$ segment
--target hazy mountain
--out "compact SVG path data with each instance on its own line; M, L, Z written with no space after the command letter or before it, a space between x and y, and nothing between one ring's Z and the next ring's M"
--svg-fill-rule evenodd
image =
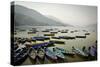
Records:
M91 25L87 25L86 27L97 28L97 24L89 24Z
M20 5L12 5L13 8L14 6L14 13L12 11L12 14L14 14L14 22L15 22L14 25L17 26L25 25L38 26L65 26L65 24L64 24L59 21L57 21L53 19L47 17L32 9L30 9Z
M86 28L91 30L97 32L97 24L96 23L94 24L90 24L86 26Z
M61 20L53 16L49 15L47 15L47 17L54 20L58 22L62 22ZM73 27L74 26L63 22L64 25L65 26L69 26Z

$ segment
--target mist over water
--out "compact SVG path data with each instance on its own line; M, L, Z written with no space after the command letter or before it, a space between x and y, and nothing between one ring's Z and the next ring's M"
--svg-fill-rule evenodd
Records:
M61 41L65 41L67 43L64 45L55 45L57 46L65 48L70 51L71 51L73 45L74 46L77 48L82 49L83 46L86 46L88 49L89 46L94 44L97 38L97 33L94 27L94 29L92 28L82 28L76 27L78 28L74 27L70 27L56 26L18 26L18 29L16 30L20 29L18 30L23 29L27 31L23 31L21 32L17 31L17 35L15 35L15 37L19 37L26 38L24 37L28 38L36 36L44 36L42 35L50 32L41 32L42 30L49 29L53 29L55 31L67 29L70 31L67 33L60 33L60 32L54 36L70 36L74 37L78 35L83 36L84 36L85 32L81 31L83 30L87 30L90 34L91 33L90 35L85 38L87 39L83 39L79 38L80 39L76 38L75 40L65 40L61 39ZM31 30L32 28L36 28L39 32L38 32L35 34L30 34L30 35L26 33L29 32L30 28ZM71 33L69 32L74 30L78 30L80 32L75 33Z

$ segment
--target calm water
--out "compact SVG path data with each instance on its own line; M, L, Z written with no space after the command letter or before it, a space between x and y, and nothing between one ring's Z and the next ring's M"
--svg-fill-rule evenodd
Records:
M86 30L91 34L86 36L88 37L84 38L78 38L71 40L60 39L60 41L65 41L65 44L55 44L55 47L61 47L69 51L72 51L72 46L73 46L81 50L82 50L82 47L85 46L86 46L86 49L88 49L88 47L93 45L94 44L95 44L96 39L97 41L97 35L96 28L82 28L70 27L66 27L58 26L60 27L55 27L51 26L53 27L49 26L33 26L35 27L31 26L18 26L20 27L15 27L17 28L16 33L17 31L17 35L13 35L16 37L29 38L35 36L43 36L43 34L47 33L51 33L49 32L41 32L42 30L49 29L53 29L53 31L63 30L68 29L69 30L68 33L63 33L59 32L56 34L54 35L57 36L73 36L73 37L78 35L85 36L83 35L87 32L83 32L83 30ZM81 61L85 60L77 56L73 56L75 57L73 58L66 56L68 62L77 61ZM29 56L23 63L22 65L24 65L27 64L25 65L30 64L34 64L32 60L29 59ZM38 32L35 34L27 34L27 32L29 32L32 28L36 28L39 32ZM78 30L78 32L72 33L69 32L74 30ZM20 31L18 30L23 29L27 31ZM54 63L52 62L48 60L49 63ZM52 39L50 40L56 40L54 39L50 38ZM51 47L50 47L48 48L53 48ZM47 63L47 60L46 61Z
M69 30L68 33L62 33L58 32L58 33L54 35L56 36L72 36L83 35L83 37L86 32L83 32L83 30L87 30L90 34L89 36L88 34L86 38L77 38L74 40L70 40L60 39L61 41L65 41L65 45L61 44L63 45L59 44L61 45L57 44L54 45L61 47L62 47L70 51L72 46L75 46L77 48L82 49L83 46L87 46L87 47L94 44L97 39L97 33L95 28L83 28L69 27L64 27L60 26L56 27L57 26L53 27L55 26L20 26L15 28L17 28L16 32L17 31L17 35L14 36L17 37L24 37L29 38L35 36L43 36L43 34L48 33L50 32L41 32L42 30L49 29L53 29L53 31L63 30L68 29ZM27 34L28 31L32 29L32 28L36 28L39 32L38 32L35 34ZM74 30L78 30L78 32L72 33L69 32ZM18 31L19 29L23 29L27 31Z

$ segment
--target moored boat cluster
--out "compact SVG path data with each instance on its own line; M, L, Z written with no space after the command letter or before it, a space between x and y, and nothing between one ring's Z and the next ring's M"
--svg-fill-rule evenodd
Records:
M40 31L44 33L43 36L33 36L28 38L24 37L14 37L14 44L12 43L14 46L14 61L15 65L19 65L23 63L26 59L28 57L34 61L35 61L34 64L38 64L36 63L40 64L39 60L40 61L41 59L43 63L46 63L47 61L47 59L54 62L55 63L59 63L59 58L60 60L61 61L66 62L67 60L66 61L66 56L71 56L75 57L73 56L78 55L79 57L87 59L88 58L89 60L96 59L97 53L96 49L97 50L96 44L98 43L95 43L95 45L91 46L88 47L88 51L84 45L82 49L76 48L76 46L72 46L71 51L68 51L67 48L59 47L55 46L56 43L56 45L58 44L62 45L62 44L64 45L69 45L67 44L66 44L66 40L72 40L81 39L85 39L91 34L88 31L84 30L82 31L86 33L84 35L80 35L70 36L65 34L69 33L74 34L74 33L78 33L80 31L76 30L70 31L68 29L62 30L53 31L53 29L47 29L45 30ZM30 35L31 34L37 34L37 32L39 33L38 29L37 31L36 28L31 29L33 30L29 30L31 31L27 33ZM66 35L56 35L60 33L64 34ZM17 35L17 32L16 33Z
M22 38L15 38L14 47L14 58L15 62L14 60L15 65L19 65L23 63L27 57L29 57L33 60L36 61L35 64L38 62L35 60L39 59L38 60L42 59L43 62L47 62L45 60L45 58L50 58L48 59L55 61L53 62L58 62L59 59L63 60L64 62L65 56L69 56L70 54L70 56L79 55L80 57L87 58L92 57L92 58L97 56L97 50L96 52L97 47L96 46L96 42L95 45L89 47L87 51L84 46L82 50L81 50L77 48L76 49L73 45L72 50L72 52L71 52L66 49L59 47L55 47L54 43L55 45L56 43L60 44L64 44L64 42L56 41L51 41L53 40L46 42L39 43L35 42L38 40L34 41L34 37L33 39L29 39L25 38L26 39ZM32 43L33 42L35 43Z

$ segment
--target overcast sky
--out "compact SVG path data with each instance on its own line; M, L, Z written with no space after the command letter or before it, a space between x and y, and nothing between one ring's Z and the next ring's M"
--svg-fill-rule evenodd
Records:
M95 6L89 6L75 5L60 4L55 4L43 3L39 3L27 2L23 2L19 1L21 2L15 2L15 4L24 6L35 10L39 12L44 15L46 15L53 16L57 18L64 23L65 23L78 26L83 26L91 24L96 24L97 22L97 7Z

